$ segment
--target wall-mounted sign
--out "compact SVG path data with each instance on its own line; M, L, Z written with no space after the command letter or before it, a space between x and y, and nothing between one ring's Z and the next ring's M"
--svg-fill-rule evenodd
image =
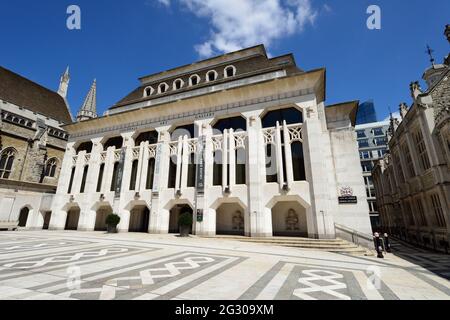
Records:
M205 150L206 138L205 136L201 136L198 140L197 151L197 166L196 189L198 194L202 194L204 193L205 171Z
M197 209L197 222L203 222L204 214L204 213L203 209Z
M358 200L356 196L354 196L354 193L352 188L350 187L344 187L340 188L340 195L338 199L339 200L339 204L357 204L358 202Z
M155 165L155 169L154 178L152 194L157 195L159 191L159 182L160 170L161 162L162 144L160 143L158 143L156 148Z

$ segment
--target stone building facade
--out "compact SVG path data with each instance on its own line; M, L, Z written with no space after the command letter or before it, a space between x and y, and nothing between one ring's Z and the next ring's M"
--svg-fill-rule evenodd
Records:
M436 64L432 58L432 66L424 72L423 78L429 87L423 92L418 82L412 83L410 87L413 104L409 107L403 102L400 106L401 119L391 119L389 141L390 152L376 167L373 174L377 193L378 204L384 229L414 244L447 251L450 239L450 72L448 56L443 64ZM446 26L446 35L449 39L450 27Z
M193 215L192 233L199 235L233 234L257 237L269 237L274 235L334 238L338 235L350 237L352 231L371 234L368 205L358 155L358 149L354 127L358 105L356 101L325 107L325 69L319 69L306 72L298 68L291 54L268 59L264 46L260 45L141 78L139 87L111 108L101 117L83 112L81 121L63 127L70 134L56 196L52 206L51 229L105 230L105 216L113 212L121 215L120 232L137 231L155 233L178 232L178 215L186 212ZM340 204L343 198L352 200Z
M48 228L50 219L51 203L56 190L66 146L68 134L62 129L62 125L72 122L66 99L69 77L68 69L62 76L58 93L54 92L4 68L0 67L0 213L0 229L15 226L34 228L38 226Z

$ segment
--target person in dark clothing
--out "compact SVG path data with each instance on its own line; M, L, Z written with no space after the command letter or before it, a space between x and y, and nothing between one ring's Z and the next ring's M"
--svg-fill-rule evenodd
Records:
M385 249L387 253L391 253L392 252L391 250L391 246L388 234L386 232L384 235L384 243Z
M377 253L377 257L381 259L383 259L384 258L383 253L383 242L381 238L380 237L379 233L375 233L374 236L374 242Z

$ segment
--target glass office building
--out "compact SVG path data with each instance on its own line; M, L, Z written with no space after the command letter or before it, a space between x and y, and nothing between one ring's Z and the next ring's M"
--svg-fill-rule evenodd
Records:
M373 100L370 100L361 104L360 104L357 115L357 120L355 124L360 125L377 122L377 117Z

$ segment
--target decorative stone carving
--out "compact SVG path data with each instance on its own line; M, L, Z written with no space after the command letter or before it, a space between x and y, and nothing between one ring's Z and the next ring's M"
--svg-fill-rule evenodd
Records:
M416 82L411 82L410 87L411 97L414 99L412 100L416 100L419 95L423 93L422 92L420 85L418 81L414 81Z
M244 219L241 211L236 211L232 219L233 230L241 231L244 230Z
M399 109L400 115L402 120L404 119L409 110L409 109L406 103L405 104L404 102L400 104Z
M295 210L291 209L290 209L286 218L286 231L296 231L300 230L299 225L299 217Z

